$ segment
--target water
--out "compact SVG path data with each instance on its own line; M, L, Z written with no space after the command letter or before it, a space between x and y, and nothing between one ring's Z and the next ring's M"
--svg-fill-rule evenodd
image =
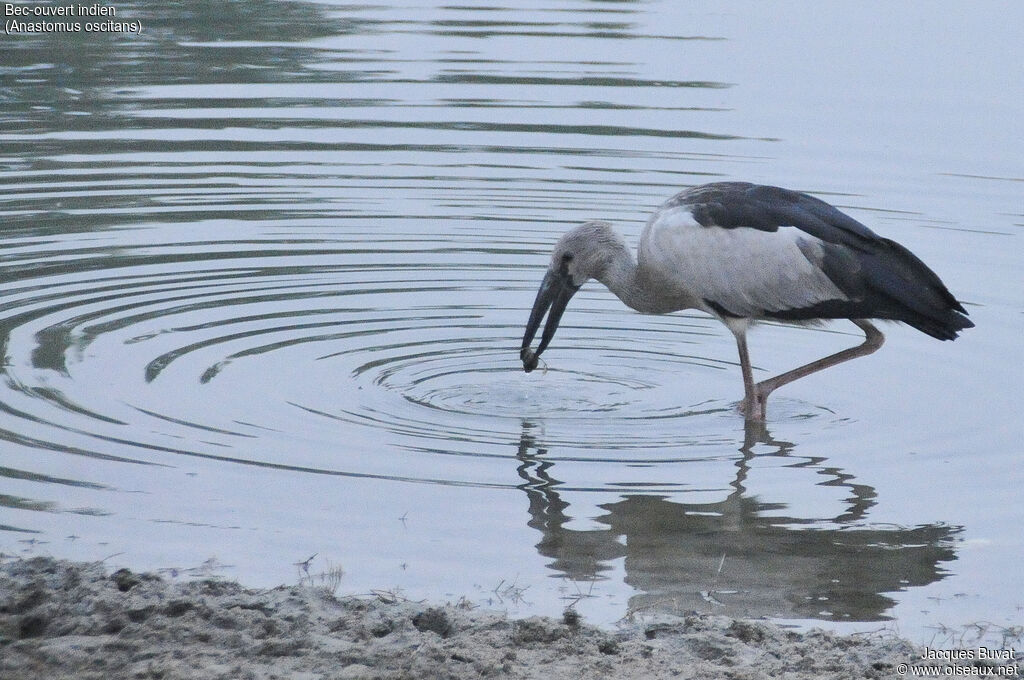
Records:
M118 16L144 21L142 35L5 36L0 47L0 340L5 358L0 386L0 552L7 556L48 554L188 575L196 568L261 586L296 581L308 556L310 573L343 566L343 593L391 587L412 598L469 599L519 615L559 612L570 603L594 623L697 610L862 630L888 626L924 642L973 622L1021 623L1019 347L1022 330L1022 56L1016 29L1024 16L1020 4L994 3L936 12L929 3L834 5L577 1L523 8L280 2L119 3ZM939 343L909 328L890 326L881 352L781 389L773 398L766 428L746 427L734 408L742 390L732 338L720 324L696 313L635 315L595 283L576 295L541 371L523 375L517 347L551 247L561 232L584 219L612 219L634 244L647 214L677 189L714 179L745 179L812 191L911 249L938 271L978 324L955 343ZM753 360L763 377L860 341L854 325L838 323L820 328L763 327L752 335Z

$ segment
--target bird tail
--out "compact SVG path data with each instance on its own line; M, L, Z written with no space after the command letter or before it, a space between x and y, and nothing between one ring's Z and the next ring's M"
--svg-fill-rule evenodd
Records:
M954 340L962 330L974 327L962 305L956 300L936 274L910 251L894 241L882 237L881 246L865 262L870 287L886 299L887 317L904 322L932 337L942 340Z

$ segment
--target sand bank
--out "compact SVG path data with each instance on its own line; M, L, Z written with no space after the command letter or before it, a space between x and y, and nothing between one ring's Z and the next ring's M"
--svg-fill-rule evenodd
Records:
M899 678L904 664L920 666L951 664L968 673L1003 667L1024 675L1019 653L1015 661L966 659L925 661L924 649L889 635L842 636L823 631L798 634L770 623L701 615L610 630L589 626L573 617L513 619L466 604L427 604L374 596L336 597L321 588L300 585L257 591L223 580L172 582L155 575L109 570L102 565L36 558L0 564L0 677L6 680L158 678L163 679L327 679L500 678L733 679Z

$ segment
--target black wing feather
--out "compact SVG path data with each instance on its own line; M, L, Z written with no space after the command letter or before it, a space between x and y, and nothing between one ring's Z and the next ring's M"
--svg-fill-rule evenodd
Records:
M749 228L772 232L782 227L795 227L823 242L822 254L816 263L849 299L822 302L806 308L771 312L768 317L801 320L820 318L882 318L902 321L938 339L954 339L960 330L973 326L961 304L954 298L936 274L911 252L896 242L879 236L861 223L821 200L806 194L778 187L736 182L723 182L699 186L675 196L666 207L687 206L699 225L710 228Z

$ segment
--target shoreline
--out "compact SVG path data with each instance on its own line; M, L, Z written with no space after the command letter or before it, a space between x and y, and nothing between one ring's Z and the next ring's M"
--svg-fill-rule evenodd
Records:
M558 680L564 678L710 678L810 680L814 678L894 678L920 667L940 667L937 675L1024 677L1019 642L1010 659L951 653L927 660L929 650L889 634L841 635L822 630L796 633L769 622L696 614L608 631L583 622L570 610L562 618L536 617L517 619L465 603L431 604L378 596L334 596L324 588L302 585L253 590L227 580L168 581L159 576L122 569L111 572L104 565L37 557L0 563L0 677L10 680L45 678L76 680L135 678L185 679L290 678L302 679L511 678Z

